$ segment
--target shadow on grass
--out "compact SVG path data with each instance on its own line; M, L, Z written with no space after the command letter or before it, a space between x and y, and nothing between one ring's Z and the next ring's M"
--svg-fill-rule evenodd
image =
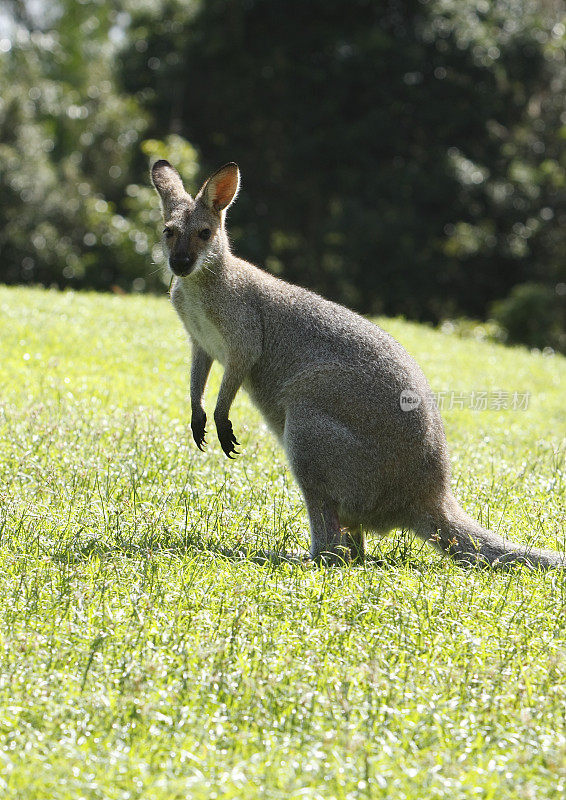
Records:
M93 558L110 558L117 556L136 558L158 554L183 556L187 555L192 556L206 554L235 562L249 562L265 566L279 567L286 564L306 568L318 568L341 567L355 568L368 567L385 569L408 567L417 571L422 570L425 565L424 561L418 558L422 546L415 547L409 539L401 537L391 542L391 548L385 551L379 546L372 552L366 555L363 561L329 563L322 559L314 562L306 552L289 551L283 546L279 548L259 548L251 545L225 546L213 540L205 541L193 539L160 537L154 539L137 541L129 540L110 542L98 539L92 539L83 543L76 541L54 553L52 557L55 562L71 564L89 560Z

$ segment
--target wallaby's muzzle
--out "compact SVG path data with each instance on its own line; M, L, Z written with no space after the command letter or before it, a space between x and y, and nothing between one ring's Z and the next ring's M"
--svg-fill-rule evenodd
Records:
M170 267L174 274L180 277L183 277L188 275L194 265L194 259L187 257L176 257L169 260Z

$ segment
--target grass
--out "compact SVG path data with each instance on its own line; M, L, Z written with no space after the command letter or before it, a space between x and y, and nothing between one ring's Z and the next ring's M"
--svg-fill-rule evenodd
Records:
M566 583L559 573L462 571L399 531L372 545L378 558L358 567L324 570L237 557L238 548L306 548L306 516L280 451L243 392L238 396L231 416L243 455L229 463L212 436L205 456L191 442L188 426L187 385L188 345L166 298L119 297L0 288L0 579L1 605L0 728L0 797L22 800L272 798L563 798L566 791ZM381 321L422 364L434 390L530 392L528 410L444 410L457 493L468 511L519 541L564 547L564 411L565 359L461 339L399 320ZM211 411L220 376L214 367L206 404Z

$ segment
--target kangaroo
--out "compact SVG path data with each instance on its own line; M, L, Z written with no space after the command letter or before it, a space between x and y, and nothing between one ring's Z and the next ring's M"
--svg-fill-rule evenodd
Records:
M443 425L436 405L423 401L432 394L421 368L394 338L363 317L312 292L279 279L233 255L225 228L226 211L239 193L240 175L237 164L229 162L212 175L194 198L185 190L180 174L165 160L158 160L151 168L152 183L160 196L165 227L163 234L172 276L171 300L193 344L190 384L192 434L200 451L205 445L206 416L202 403L206 381L214 359L225 367L214 413L214 423L223 452L232 459L239 445L228 414L239 387L244 387L283 447L306 504L310 527L310 559L334 563L363 558L366 530L384 534L394 528L407 528L462 565L490 565L503 568L515 562L542 568L566 567L566 558L556 552L517 545L484 528L464 512L451 492L449 458ZM403 397L407 399L411 410L403 410Z

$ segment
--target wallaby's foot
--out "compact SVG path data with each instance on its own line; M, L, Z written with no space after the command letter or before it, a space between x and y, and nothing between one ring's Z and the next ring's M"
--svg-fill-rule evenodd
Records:
M304 551L296 551L274 550L270 549L255 551L244 548L240 552L256 563L263 564L271 563L276 565L287 564L310 567L313 566L313 562L309 554Z
M336 504L324 495L324 490L320 491L317 487L314 491L302 486L309 517L311 540L310 555L313 561L327 565L345 565L364 558L364 538L361 526L341 527ZM294 465L296 474L300 478L298 467L303 467L300 463Z
M365 556L365 537L364 532L361 526L357 526L354 530L345 526L340 529L341 539L341 545L350 551L350 562L360 562L364 560Z
M348 566L352 564L351 554L348 548L344 547L345 548L336 548L335 552L326 551L311 559L316 564L320 566L327 567L335 566L338 567Z
M311 549L311 559L317 563L326 566L339 566L350 565L363 561L365 553L363 530L359 529L354 533L348 528L343 527L338 529L338 535L332 546L313 554Z
M285 551L281 557L282 561L300 566L311 567L315 565L315 563L311 557L310 553L305 551Z
M240 452L235 450L234 445L239 445L239 443L236 439L233 431L232 422L227 418L226 420L220 421L216 420L216 424L218 437L223 450L228 458L233 458L233 454L238 455Z
M205 427L206 423L206 415L203 409L195 409L192 411L191 424L191 428L194 440L199 450L204 451L203 445L206 445L206 441L205 437L206 433Z

